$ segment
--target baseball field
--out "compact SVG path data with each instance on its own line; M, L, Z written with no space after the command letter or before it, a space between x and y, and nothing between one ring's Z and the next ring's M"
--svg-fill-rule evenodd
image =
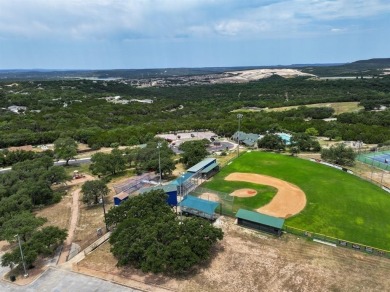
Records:
M354 175L326 166L298 158L271 153L259 152L247 152L234 160L209 181L201 186L208 189L229 193L242 189L242 195L235 199L233 213L238 207L253 210L280 217L284 217L288 226L374 247L381 249L390 250L390 194L378 187Z

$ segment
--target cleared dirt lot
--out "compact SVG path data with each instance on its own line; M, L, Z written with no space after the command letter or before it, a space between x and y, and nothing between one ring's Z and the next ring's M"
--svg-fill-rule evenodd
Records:
M104 244L77 265L89 273L103 274L125 284L145 282L163 288L179 291L319 291L390 291L390 280L388 276L390 269L390 260L361 253L341 248L335 248L307 241L292 235L283 235L280 239L236 226L231 218L223 218L221 224L225 234L225 239L214 249L214 257L210 263L200 268L194 275L178 279L141 273L133 269L119 269L115 267L116 260L109 252L109 243ZM156 286L150 286L148 291L156 291Z

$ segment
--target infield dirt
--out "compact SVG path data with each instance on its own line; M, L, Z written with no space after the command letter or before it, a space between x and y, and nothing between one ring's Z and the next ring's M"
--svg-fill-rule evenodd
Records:
M272 186L278 189L278 191L270 203L256 210L261 213L272 216L283 218L287 218L293 215L297 214L303 210L306 204L306 197L304 192L297 186L288 182L269 176L257 174L249 173L240 173L236 172L228 175L224 180L231 181L241 181L259 184Z

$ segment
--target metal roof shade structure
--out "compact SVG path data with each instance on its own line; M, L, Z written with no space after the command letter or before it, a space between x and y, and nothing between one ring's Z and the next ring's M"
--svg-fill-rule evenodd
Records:
M284 223L284 219L267 215L256 212L245 210L240 208L236 214L236 218L238 218L257 223L264 225L265 225L280 229L283 227Z
M203 169L209 165L210 164L216 161L216 159L214 158L206 158L197 164L188 169L187 172L191 172L195 173Z
M193 176L194 176L194 173L187 173L189 172L186 173L174 180L169 183L169 185L174 185L179 186L184 183Z
M203 169L202 170L201 172L202 174L210 172L212 170L218 166L218 164L219 163L215 162L214 163L210 165Z
M215 212L215 209L218 207L219 203L202 199L189 195L188 195L178 204L181 206L189 208L198 210L202 212L212 216Z

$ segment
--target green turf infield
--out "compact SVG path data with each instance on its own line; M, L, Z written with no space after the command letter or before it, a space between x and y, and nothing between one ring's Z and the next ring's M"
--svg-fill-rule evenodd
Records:
M390 194L378 187L356 176L333 168L309 161L293 157L278 154L262 152L247 152L222 169L212 180L201 186L203 187L223 192L230 192L234 189L227 189L232 183L224 181L224 177L233 172L257 173L272 176L290 182L298 186L305 192L307 199L307 205L302 212L286 220L287 225L293 227L382 249L390 250ZM252 202L248 200L245 204L245 209L255 209L259 207L259 201ZM271 199L270 197L264 201L265 205Z

